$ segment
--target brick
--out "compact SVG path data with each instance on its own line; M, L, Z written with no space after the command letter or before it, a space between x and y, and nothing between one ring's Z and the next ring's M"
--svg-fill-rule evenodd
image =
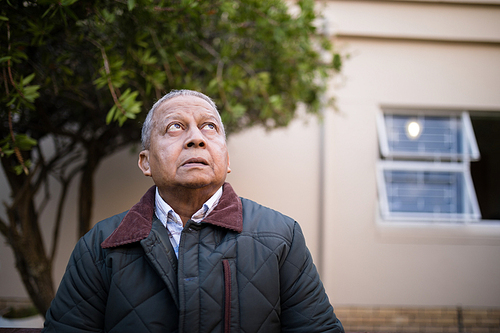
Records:
M417 317L412 321L416 324L420 325L424 325L431 326L429 325L433 324L433 318L430 316L423 316L421 315Z
M471 315L465 316L464 314L463 320L463 324L466 326L473 326L473 327L477 325L478 323L478 321L476 317L474 316L469 316Z
M355 326L351 326L349 329L345 329L346 331L357 332L374 332L373 330L373 326L357 325L353 325Z
M350 307L345 306L343 307L335 307L334 310L336 314L340 314L341 313L344 315L349 316L354 312L355 312L357 308L349 306Z
M465 327L465 332L470 333L491 333L491 332L488 328L472 327Z
M483 317L478 320L478 325L481 326L496 327L500 328L500 318L493 318Z
M410 320L409 316L401 315L399 315L392 318L391 323L398 326L406 326L410 324Z
M448 327L449 326L457 326L458 324L458 319L456 318L444 317L442 318L436 318L434 322L432 323L435 325Z
M367 307L361 307L357 309L358 313L366 317L370 317L372 316L379 311L378 307L371 308Z
M457 316L457 308L441 308L441 316Z
M402 311L398 308L379 308L373 311L374 316L375 315L382 316L392 316L397 315Z
M390 325L388 326L379 326L375 328L377 330L373 332L398 332L398 333L402 332L399 327ZM406 331L409 332L411 331Z
M443 328L439 327L429 326L424 326L426 327L421 327L419 328L419 332L432 333L443 333Z
M490 318L500 318L500 309L488 309L487 313L487 317Z
M421 310L425 315L438 316L441 314L441 308L426 307Z
M390 333L394 332L409 333L425 332L454 333L458 333L457 307L435 307L429 308L407 307L361 307L349 306L347 307L336 307L335 312L348 332L379 332L384 331ZM471 333L500 333L500 308L464 308L462 311L463 316L464 332Z
M392 331L400 333L415 333L416 331L416 329L414 327L406 325L402 326L390 326Z
M371 325L371 326L387 324L389 321L390 323L390 318L380 317L366 317L361 321L363 325Z
M349 315L350 311L350 309L349 308L339 307L335 307L334 310L335 314L338 315L338 316L342 314L343 315L347 315L345 316Z

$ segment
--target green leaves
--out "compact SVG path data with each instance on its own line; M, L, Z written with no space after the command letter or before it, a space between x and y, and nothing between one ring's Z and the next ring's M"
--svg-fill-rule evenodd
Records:
M15 144L20 150L25 151L31 150L32 148L33 147L37 145L37 140L34 139L25 134L17 134L15 137Z
M131 11L132 11L132 10L135 6L135 0L127 0L128 10Z
M33 103L40 95L38 91L41 87L38 85L28 85L35 77L35 73L33 73L24 78L21 76L19 83L12 82L14 90L9 95L10 99L4 104L9 108L17 110L23 106L34 109Z
M244 0L238 1L226 0L210 1L182 0L177 2L140 0L101 2L86 0L64 0L60 2L45 0L5 9L0 14L0 26L4 29L9 22L11 38L0 34L0 66L7 68L10 62L14 84L4 80L0 82L2 92L8 84L9 95L1 98L1 105L24 116L19 118L27 121L39 117L34 106L44 106L45 113L52 123L70 124L67 128L83 128L78 133L90 133L86 122L90 121L96 134L105 131L100 126L125 126L128 120L144 117L153 102L172 89L186 88L202 91L214 99L226 124L227 134L236 133L246 127L258 125L271 128L287 125L294 116L297 103L304 103L309 112L318 113L321 95L325 90L327 79L342 69L342 57L336 53L329 39L319 33L314 24L318 19L313 0L299 0L292 12L282 0ZM329 52L332 60L324 61L323 52Z
M114 57L109 60L109 62L99 69L98 73L101 76L93 81L96 86L98 90L108 85L108 79L112 85L117 88L121 87L129 81L130 77L133 77L134 73L128 69L124 68L124 61L118 58ZM107 73L105 67L109 66L110 75Z
M340 71L342 66L342 59L340 55L341 54L335 53L333 57L332 64L333 68L337 71Z
M15 153L18 157L18 163L13 167L13 171L19 176L23 171L27 174L29 169L32 164L30 160L23 160L21 156L20 151L29 151L39 143L34 139L25 134L15 134L13 135L9 135L1 140L0 141L0 157L9 157ZM12 136L14 136L14 140L12 140Z
M59 5L66 6L70 6L77 2L79 0L62 0L58 2L61 4Z
M106 117L106 123L108 124L112 121L118 121L120 127L128 119L135 119L138 113L142 112L141 111L142 102L136 100L138 95L138 91L131 92L128 88L120 97L117 104L113 105Z

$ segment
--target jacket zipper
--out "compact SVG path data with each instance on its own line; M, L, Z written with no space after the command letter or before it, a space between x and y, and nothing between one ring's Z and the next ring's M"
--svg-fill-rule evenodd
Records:
M229 333L230 331L231 308L231 272L229 260L223 259L222 264L223 262L224 282L224 333Z

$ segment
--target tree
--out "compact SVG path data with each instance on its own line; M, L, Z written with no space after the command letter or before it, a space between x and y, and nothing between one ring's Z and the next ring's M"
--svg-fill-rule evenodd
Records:
M164 1L160 0L63 0L13 1L2 1L0 12L0 85L3 92L0 102L0 151L2 166L10 188L12 201L5 204L5 217L0 218L0 230L15 254L16 266L30 297L41 314L45 314L54 295L52 269L67 191L73 179L79 177L78 237L82 235L91 227L94 174L101 161L121 147L139 142L140 121L156 99L169 90L183 88L202 91L213 98L219 107L228 135L251 126L260 125L270 129L287 125L293 118L298 103L303 103L311 113L318 113L326 78L341 65L340 56L332 51L330 41L314 27L316 18L313 0L299 0L296 5L300 9L295 16L290 15L287 6L280 0L225 0L207 1L185 0ZM56 179L61 186L50 248L41 235L41 218L45 201L50 200L49 179ZM324 62L322 54L326 50L332 57L332 61Z

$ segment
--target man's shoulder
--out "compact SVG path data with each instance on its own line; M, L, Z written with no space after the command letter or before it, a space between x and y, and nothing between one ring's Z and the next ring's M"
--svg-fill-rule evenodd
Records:
M254 233L275 234L284 236L286 238L292 237L294 228L296 223L294 219L280 212L245 198L241 198L243 219L243 230L249 232Z
M116 229L127 212L123 212L96 223L84 236L79 239L74 248L72 255L75 260L69 262L68 267L77 264L75 263L86 258L85 260L91 260L95 263L101 261L105 255L101 247L101 243Z
M95 224L94 227L83 237L88 239L91 238L96 242L102 242L113 233L113 232L119 225L127 213L129 211L126 211L107 218Z

